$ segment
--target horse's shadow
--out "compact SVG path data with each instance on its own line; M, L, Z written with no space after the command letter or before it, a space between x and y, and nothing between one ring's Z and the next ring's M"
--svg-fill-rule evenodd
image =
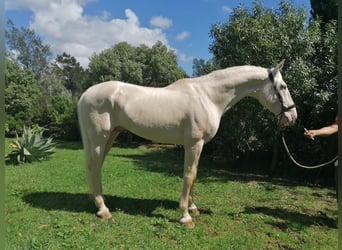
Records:
M260 214L272 217L278 220L278 222L266 222L274 227L278 227L280 229L285 231L290 228L294 230L300 230L305 227L309 227L315 225L326 226L332 228L337 228L337 220L328 216L324 212L320 212L317 214L307 214L297 211L290 211L286 209L282 208L271 208L263 206L253 207L255 206L245 207L243 214Z
M77 193L75 194L63 192L36 192L24 196L23 198L24 202L33 207L35 207L50 211L56 210L61 211L94 213L97 211L90 195ZM158 208L171 209L173 210L178 208L178 202L165 199L161 200L157 199L143 199L124 197L106 195L106 204L114 211L121 211L127 214L136 215L141 215L149 217L158 217L158 214L153 212Z

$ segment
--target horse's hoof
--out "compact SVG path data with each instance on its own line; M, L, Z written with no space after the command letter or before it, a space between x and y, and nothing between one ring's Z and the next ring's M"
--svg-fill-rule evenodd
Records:
M191 229L195 227L195 223L192 221L187 221L182 224L187 228L191 228Z
M200 211L196 208L189 211L196 216L199 216L200 215Z
M108 211L99 211L98 213L97 211L97 215L99 218L106 219L110 219L112 218L112 214Z

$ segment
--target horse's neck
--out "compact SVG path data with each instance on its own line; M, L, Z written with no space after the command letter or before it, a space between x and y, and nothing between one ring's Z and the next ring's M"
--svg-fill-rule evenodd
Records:
M211 100L218 108L223 114L226 111L243 98L247 96L252 96L258 98L257 93L263 89L265 81L268 77L268 71L264 68L252 66L241 66L239 67L227 68L227 69L216 71L203 77L198 78L198 79L202 86L201 86L207 94Z

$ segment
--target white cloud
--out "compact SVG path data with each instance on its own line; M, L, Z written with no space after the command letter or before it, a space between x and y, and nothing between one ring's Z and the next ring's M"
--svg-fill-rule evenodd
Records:
M233 11L233 9L228 6L224 5L223 7L222 5L222 10L224 13L231 14Z
M195 57L193 56L189 56L182 52L176 49L174 50L176 54L180 60L181 61L187 63L189 63L193 61Z
M111 13L107 11L103 11L101 14L101 17L100 18L104 21L108 21L111 17Z
M181 41L185 39L190 36L190 33L185 31L183 32L182 32L178 34L177 33L176 40Z
M91 0L51 0L47 1L35 0L6 0L6 9L30 9L33 14L30 25L30 28L35 30L37 34L43 37L45 42L49 44L54 53L60 53L67 52L76 58L80 62L82 66L87 66L89 61L89 57L120 42L125 41L134 46L138 46L142 44L149 46L153 45L158 41L163 42L168 47L168 41L164 32L159 28L168 28L173 22L166 18L152 19L156 28L150 28L142 27L136 14L130 9L125 9L125 19L111 18L108 12L103 12L101 16L90 16L84 15L84 5Z
M186 62L191 62L193 61L195 57L193 56L189 56L183 53L180 53L179 56L181 61Z
M151 18L150 23L151 25L162 29L166 29L170 27L171 25L172 27L172 20L161 16L156 16Z

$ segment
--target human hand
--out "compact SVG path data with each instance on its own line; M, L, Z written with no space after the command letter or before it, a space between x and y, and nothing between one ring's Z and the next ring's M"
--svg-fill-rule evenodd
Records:
M316 134L314 130L307 130L305 127L304 130L305 131L304 134L306 137L312 140L314 140L314 138Z

